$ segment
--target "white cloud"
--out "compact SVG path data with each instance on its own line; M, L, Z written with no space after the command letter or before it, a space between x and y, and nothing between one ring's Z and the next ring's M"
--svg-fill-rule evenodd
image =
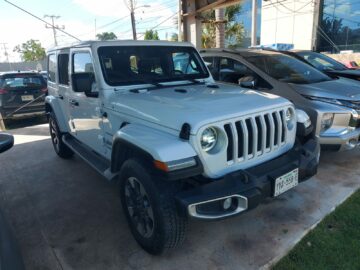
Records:
M95 16L108 17L120 17L125 16L129 14L129 11L124 2L125 1L119 0L101 0L103 1L95 0L73 0L73 3L77 5L83 9L95 15Z

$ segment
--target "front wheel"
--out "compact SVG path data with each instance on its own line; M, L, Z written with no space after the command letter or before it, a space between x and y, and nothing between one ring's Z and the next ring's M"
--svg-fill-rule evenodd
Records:
M122 167L120 175L120 192L123 209L132 233L137 242L148 252L151 254L157 255L174 248L180 244L184 239L187 222L186 215L178 212L175 203L174 195L176 191L176 186L171 183L163 182L162 180L152 179L149 173L143 165L138 160L127 160Z
M56 120L55 114L52 111L49 116L49 126L51 139L54 149L58 156L65 159L71 158L74 154L74 152L67 146L66 146L62 140L62 133L61 133Z

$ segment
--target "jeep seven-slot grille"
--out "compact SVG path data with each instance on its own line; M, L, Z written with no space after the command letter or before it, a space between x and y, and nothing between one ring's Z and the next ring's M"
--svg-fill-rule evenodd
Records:
M223 126L228 138L227 155L227 161L241 162L262 155L280 147L284 144L286 140L287 130L285 122L285 114L284 110L280 110L269 113L253 116L226 124Z

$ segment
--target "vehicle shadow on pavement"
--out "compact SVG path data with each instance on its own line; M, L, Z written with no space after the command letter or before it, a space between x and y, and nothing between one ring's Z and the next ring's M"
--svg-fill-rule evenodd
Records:
M15 136L16 146L0 156L0 204L14 230L20 246L27 269L213 269L258 269L282 255L294 245L311 227L360 186L358 161L360 157L359 150L343 153L323 153L318 175L314 178L275 199L270 199L256 209L234 218L215 222L190 221L189 231L183 246L162 257L150 256L139 247L131 235L122 212L116 185L106 181L78 157L63 161L54 153L47 131L47 124L34 127L11 131ZM16 140L28 135L31 138L23 141Z

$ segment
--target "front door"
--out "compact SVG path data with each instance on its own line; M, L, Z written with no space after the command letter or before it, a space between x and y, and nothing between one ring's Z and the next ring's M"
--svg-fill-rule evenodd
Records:
M99 154L103 154L104 150L102 126L102 119L100 107L101 103L98 97L88 97L82 92L71 91L71 94L68 100L70 110L72 130L73 135L80 141L90 147ZM95 78L92 58L90 50L84 49L71 52L71 74L86 73L93 73ZM92 87L93 92L99 91L96 82L95 82Z

